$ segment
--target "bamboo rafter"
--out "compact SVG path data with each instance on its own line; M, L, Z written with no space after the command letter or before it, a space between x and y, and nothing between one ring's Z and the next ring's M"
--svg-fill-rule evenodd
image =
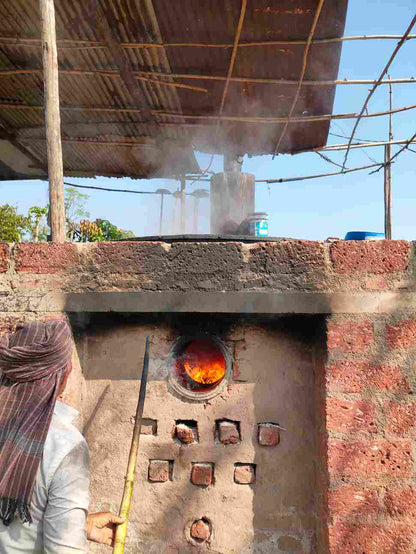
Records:
M179 83L163 82L155 79L151 79L149 76L165 78L177 78L187 80L201 80L226 81L227 77L218 75L198 74L186 74L170 73L147 71L133 71L137 79L142 80L146 77L146 80L161 85L188 88L190 87ZM416 77L410 77L408 78L400 78L388 80L361 79L357 80L344 79L330 80L318 80L303 81L301 86L324 86L347 85L372 85L376 83L380 85L416 83ZM268 84L289 85L298 85L298 80L277 79L271 78L241 77L230 77L229 82ZM120 73L116 70L101 70L61 69L58 72L63 75L98 76L112 78L118 78ZM4 69L0 70L0 77L5 76L11 76L23 74L40 74L42 69ZM202 92L210 92L206 89L203 89L199 87L192 87L192 89Z
M186 89L204 93L209 93L208 89L192 85L157 80L150 77L146 77L138 74L140 72L132 72L136 80L143 81L163 86ZM120 78L120 73L116 70L69 70L59 69L60 74L88 76L98 76L112 78ZM15 69L11 70L0 70L0 77L3 76L26 75L25 74L34 75L42 73L42 69ZM173 75L162 73L163 77L168 78L175 77ZM153 72L149 72L150 76ZM154 74L156 76L160 76L155 74Z
M366 143L342 144L328 145L326 146L308 150L310 152L323 152L346 150L349 146L349 149L357 149L389 145L405 144L409 144L413 142L413 138L409 140L404 139L400 140L384 141L366 142Z
M141 114L142 110L135 108L116 108L101 106L76 106L61 104L60 109L63 111L108 113L121 114ZM288 117L250 117L223 115L220 120L241 123L266 124L285 123ZM339 114L329 114L306 116L296 116L290 120L295 123L306 123L330 120L347 119L354 119L358 117L358 113L343 113ZM216 121L219 116L211 115L201 115L185 114L160 110L151 110L151 114L176 119L211 121ZM0 103L0 109L15 110L27 110L42 111L44 106L40 104L36 105L10 103ZM408 106L384 111L365 114L361 117L366 118L378 117L403 112L415 109L416 104ZM131 124L136 124L141 122L120 121L118 122L104 122L100 121L91 123L114 123L114 125ZM175 123L166 123L166 125L178 125Z
M223 111L227 94L233 71L237 54L238 46L244 22L247 4L247 0L242 0L241 5L239 20L237 25L236 30L232 52L229 65L226 79L223 91L221 98L220 106L218 114L218 118L215 135L214 144L216 144L218 137L219 130L221 123L221 118Z
M287 129L289 125L299 97L300 92L306 71L309 52L314 33L322 10L323 6L325 0L319 0L319 2L315 13L314 18L309 34L305 47L303 54L301 71L295 94L288 114L288 119L284 125L284 126L277 141L274 149L273 158L276 154L286 133Z
M126 49L155 49L192 47L193 48L202 48L229 49L233 48L233 43L209 43L189 42L167 43L141 42L121 42L121 46ZM315 45L335 43L351 41L386 40L399 40L402 35L387 35L380 34L376 35L362 35L338 37L312 40L311 44ZM58 41L58 49L105 49L109 46L103 41L94 41L75 39L62 39ZM275 41L239 42L238 48L303 45L307 44L307 40L279 40ZM33 37L22 37L0 36L0 44L11 45L20 45L31 47L40 48L41 44L40 39ZM416 34L408 36L406 40L416 39Z
M91 145L108 146L134 147L141 146L151 146L154 144L152 139L149 139L148 137L132 139L129 137L119 137L122 139L124 138L124 140L98 140L92 138L74 137L62 137L62 143L82 143ZM24 143L22 144L41 141L43 142L47 141L45 137L38 137L30 138L27 137L23 138L19 138L19 142Z
M363 115L372 96L377 88L381 84L383 77L387 74L390 67L397 54L403 45L406 41L406 38L410 33L412 29L416 22L416 16L415 14L407 29L396 46L387 63L380 75L379 79L375 82L366 99L359 115L355 122L348 144L344 158L343 165L343 169L345 169L349 153L351 146L356 130ZM387 79L387 83L389 83L391 79Z
M62 143L81 143L95 145L103 145L132 147L154 145L153 140L147 137L138 138L124 137L119 137L119 140L107 140L95 139L91 137L62 137ZM359 143L351 145L349 149L358 149L376 147L388 144L395 145L404 144L406 146L394 156L394 158L402 151L406 149L409 144L416 143L415 136L410 139L406 139L390 141L379 141L371 143ZM309 152L325 152L346 150L349 144L336 144L327 146L293 152L293 155ZM46 141L46 137L18 137L19 142L23 144L29 144L33 142L42 142ZM2 137L0 132L0 138Z

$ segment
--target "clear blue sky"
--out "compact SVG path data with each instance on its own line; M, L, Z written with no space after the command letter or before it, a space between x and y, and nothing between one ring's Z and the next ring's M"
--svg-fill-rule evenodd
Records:
M367 170L346 175L285 184L257 184L256 189L256 210L269 212L270 235L317 240L323 240L329 236L343 237L348 230L383 231L383 172L371 176ZM130 229L138 236L158 233L160 200L158 196L144 196L105 192L85 191L90 194L88 206L92 219L98 218L109 219L121 228ZM345 35L378 34L403 34L412 18L415 10L415 0L349 0ZM405 151L393 167L393 238L411 240L416 238L416 153ZM352 79L377 78L395 47L396 40L345 42L343 46L339 77ZM308 153L295 156L280 156L272 160L268 155L244 160L243 171L254 173L257 179L288 177L337 171L336 167L320 159L317 154ZM38 181L0 183L0 202L16 204L22 213L33 205L44 205L47 201L47 189L45 183ZM172 180L89 179L68 179L73 183L141 190L155 190L162 187L174 191L179 184ZM333 113L359 112L370 88L365 86L338 86ZM403 46L390 71L392 78L416 76L416 40L410 40ZM386 140L388 136L388 117L362 119L356 134L357 139ZM416 131L416 110L393 116L395 139L407 139ZM377 161L383 161L383 147L351 151L347 166L354 167L371 164L368 155ZM394 86L394 108L416 103L416 84L403 84ZM372 97L369 107L370 112L388 110L388 86L381 86ZM209 233L209 200L201 200L199 233ZM349 135L353 125L352 119L331 123L330 133ZM173 198L166 197L166 225L164 232L170 231L173 215ZM201 168L206 168L211 156L197 153ZM211 170L222 171L222 157L215 157ZM188 233L192 224L191 210L193 200L188 198ZM346 139L330 135L328 143L345 143ZM334 161L342 162L344 152L330 154Z

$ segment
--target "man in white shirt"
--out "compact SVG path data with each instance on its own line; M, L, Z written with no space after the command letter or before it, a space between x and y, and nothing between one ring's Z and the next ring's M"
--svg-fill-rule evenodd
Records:
M77 411L55 399L64 391L71 368L72 337L68 326L64 321L34 322L22 326L0 346L0 436L0 554L26 553L37 554L75 554L87 552L87 539L109 545L113 542L115 527L124 520L108 512L88 515L89 462L87 442L73 424L78 415ZM37 463L37 471L33 473L33 467ZM34 483L30 483L32 474Z

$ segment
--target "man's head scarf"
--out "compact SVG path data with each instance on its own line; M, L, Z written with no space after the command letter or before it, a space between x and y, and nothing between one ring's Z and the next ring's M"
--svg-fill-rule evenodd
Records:
M14 333L3 338L0 344L0 520L8 526L17 515L24 522L31 522L30 507L37 475L59 388L68 370L72 352L72 336L70 328L65 321L52 320L45 322L32 322L19 325Z

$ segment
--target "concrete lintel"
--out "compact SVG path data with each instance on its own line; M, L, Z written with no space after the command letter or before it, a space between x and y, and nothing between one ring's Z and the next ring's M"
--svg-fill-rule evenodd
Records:
M13 308L9 305L5 310L0 307L0 311L89 312L185 313L232 313L263 314L329 314L333 313L346 314L407 312L416 310L416 293L411 292L343 293L268 292L177 292L171 291L153 292L96 292L74 293L51 293L39 298L32 297L20 298L19 306Z

